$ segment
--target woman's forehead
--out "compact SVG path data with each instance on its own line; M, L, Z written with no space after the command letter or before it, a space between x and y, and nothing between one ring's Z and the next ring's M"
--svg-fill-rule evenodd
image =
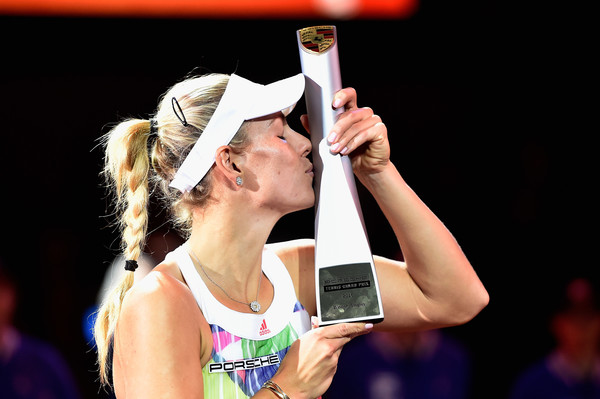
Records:
M270 130L270 128L278 128L281 126L286 124L286 118L281 111L276 113L270 114L265 116L249 120L251 128L266 132Z
M267 121L270 125L274 120L281 119L285 120L285 118L284 114L281 111L274 113L249 120L249 121L253 122L256 121Z

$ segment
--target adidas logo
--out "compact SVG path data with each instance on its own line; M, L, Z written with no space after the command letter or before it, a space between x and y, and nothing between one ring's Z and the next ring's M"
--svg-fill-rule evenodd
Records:
M262 336L271 332L267 327L266 321L264 318L263 320L260 327L259 335Z

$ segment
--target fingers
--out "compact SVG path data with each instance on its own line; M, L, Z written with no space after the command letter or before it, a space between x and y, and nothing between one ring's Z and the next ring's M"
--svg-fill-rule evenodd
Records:
M389 152L389 146L387 143L387 128L378 115L375 115L372 109L368 107L358 108L356 91L352 88L345 88L335 93L332 103L332 109L338 109L343 107L344 112L340 114L332 129L327 135L327 139L330 145L330 151L334 154L348 155L361 146L366 145L362 148L377 149L388 148L387 150L378 152ZM308 119L301 117L302 123L308 131Z
M373 324L369 323L341 323L335 325L324 327L322 329L322 337L329 340L339 349L355 337L369 333L373 329Z
M333 100L332 105L333 109L337 109L344 106L345 110L352 110L357 108L357 95L355 89L351 88L344 88L336 93Z
M325 336L332 339L343 338L347 338L351 339L357 336L365 334L370 332L373 328L373 324L369 323L341 323L329 327L329 332Z
M312 329L293 343L284 358L275 376L290 397L318 397L327 390L336 371L339 357L344 345L356 336L370 332L373 327L373 324L357 323L345 323L322 327L318 327L318 317L311 317Z
M332 104L332 109L337 109L345 105L345 110L355 109L357 108L356 97L356 91L352 88L348 88L338 91L335 95ZM309 118L307 114L302 114L300 118L301 123L305 130L310 134Z
M387 134L387 130L380 117L374 114L372 109L367 107L363 108L358 108L352 111L348 111L341 115L328 136L328 140L331 146L330 149L332 153L339 153L346 155L363 144L371 141L375 141Z

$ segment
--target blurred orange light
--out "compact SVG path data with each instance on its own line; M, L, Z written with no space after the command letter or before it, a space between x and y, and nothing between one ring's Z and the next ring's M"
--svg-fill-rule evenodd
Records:
M318 17L347 18L361 17L372 18L407 18L414 14L418 6L419 0L0 0L0 14L9 15L26 15L95 16L152 17L227 18L295 18Z

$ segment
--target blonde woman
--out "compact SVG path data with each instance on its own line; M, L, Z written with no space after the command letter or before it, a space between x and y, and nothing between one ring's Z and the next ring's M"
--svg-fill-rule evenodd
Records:
M460 324L471 320L488 302L488 294L452 235L403 180L391 161L386 127L370 108L358 108L355 90L346 88L336 94L331 106L344 109L328 138L331 152L351 156L354 173L375 198L390 223L405 256L405 262L375 257L386 318L381 324L350 323L311 328L310 316L316 314L314 275L314 242L308 239L265 245L272 228L283 215L314 205L310 140L288 127L286 116L303 94L304 77L299 75L264 86L235 75L213 75L192 78L174 85L163 97L155 117L150 120L130 120L120 123L106 137L106 172L115 187L118 208L122 213L122 231L126 276L100 309L95 330L102 381L108 381L111 376L117 398L316 398L323 394L331 383L342 347L353 338L375 329L412 331ZM135 268L146 234L149 192L160 191L172 213L175 226L187 236L186 243L173 252L144 279L132 287ZM155 182L160 190L151 190Z

